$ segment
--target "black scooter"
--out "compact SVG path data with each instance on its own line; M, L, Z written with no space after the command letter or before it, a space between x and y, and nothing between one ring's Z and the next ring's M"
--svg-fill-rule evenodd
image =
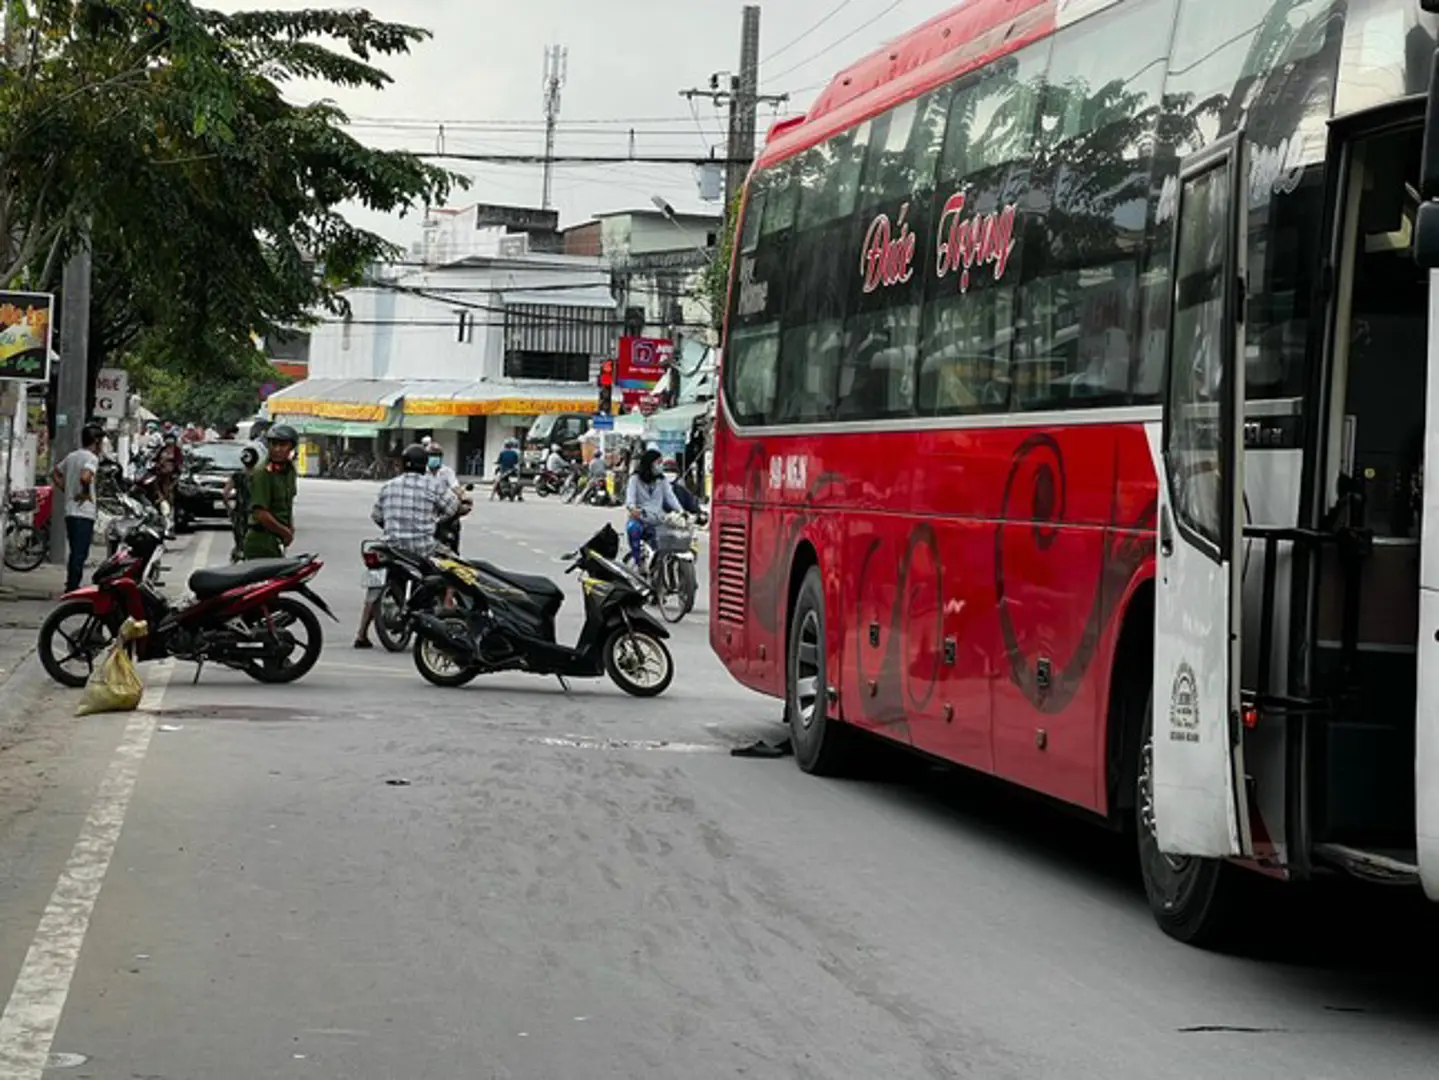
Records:
M585 597L585 622L578 641L572 648L555 641L555 620L564 600L564 590L546 578L513 573L481 561L463 561L441 557L432 559L433 573L411 598L406 613L416 636L414 659L421 676L436 686L461 687L483 674L513 671L556 676L567 690L567 678L598 678L606 675L625 692L640 698L662 695L673 679L674 663L666 644L670 633L644 610L651 597L649 586L618 562L619 536L608 524L578 551L569 554L568 572L581 571ZM458 606L436 609L446 591L451 591Z

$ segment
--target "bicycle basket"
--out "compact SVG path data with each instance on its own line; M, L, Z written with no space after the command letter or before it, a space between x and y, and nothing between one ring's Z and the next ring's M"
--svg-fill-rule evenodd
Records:
M678 528L667 526L657 526L656 531L656 539L655 548L657 553L682 553L691 551L693 540L693 531L688 528Z

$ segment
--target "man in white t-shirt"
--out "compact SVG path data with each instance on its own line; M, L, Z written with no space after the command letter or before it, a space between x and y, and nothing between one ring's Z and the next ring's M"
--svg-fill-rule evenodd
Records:
M52 481L57 491L62 494L68 551L66 593L80 588L93 537L97 514L95 492L96 472L99 462L98 453L104 433L97 427L87 426L82 431L82 446L68 455L53 470Z

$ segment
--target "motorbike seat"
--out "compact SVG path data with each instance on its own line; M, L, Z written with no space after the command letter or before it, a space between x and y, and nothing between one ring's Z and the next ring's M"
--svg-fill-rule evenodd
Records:
M213 567L195 571L189 579L189 588L199 598L212 597L236 588L291 574L305 566L310 560L306 558L283 558L254 560L227 566Z
M482 561L475 560L469 564L484 573L516 588L527 594L551 615L558 611L563 602L564 594L561 588L546 577L518 574Z

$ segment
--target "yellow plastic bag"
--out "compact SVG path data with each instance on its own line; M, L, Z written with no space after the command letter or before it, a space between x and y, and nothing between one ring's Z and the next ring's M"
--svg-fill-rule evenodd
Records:
M80 717L104 713L134 711L140 704L145 689L131 655L133 642L148 634L148 625L142 621L127 619L122 626L118 637L92 672L76 714Z

